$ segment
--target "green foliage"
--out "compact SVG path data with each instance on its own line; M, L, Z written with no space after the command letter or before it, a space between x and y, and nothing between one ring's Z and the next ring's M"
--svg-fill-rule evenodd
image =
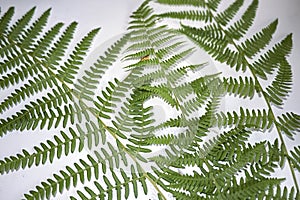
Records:
M287 58L292 48L292 33L273 45L272 41L278 24L277 19L250 37L245 36L253 25L259 0L254 0L246 7L243 1L237 0L220 11L221 0L164 0L150 1L146 0L130 17L127 33L121 37L80 74L86 55L100 28L90 31L71 49L77 23L73 22L64 28L63 23L57 23L45 30L51 9L47 10L33 22L35 7L28 11L16 22L12 21L15 8L9 8L0 18L0 90L5 91L0 103L0 136L3 141L7 135L23 132L55 132L46 139L28 149L20 146L20 151L0 159L0 175L53 163L59 160L68 158L73 154L80 157L73 164L69 164L24 194L24 199L51 199L75 189L76 194L69 194L69 199L141 199L143 194L156 194L156 199L167 199L171 196L177 199L299 199L299 189L295 173L299 173L300 146L288 148L285 140L294 138L299 132L300 116L293 112L283 112L284 101L292 90L292 70ZM235 70L237 76L225 76L221 73L204 70L212 66L199 58L196 63L189 63L189 58L194 55L199 56L199 49L204 51L217 61ZM223 110L222 103L229 97L239 101L260 99L266 103L263 108L245 108L241 104L231 110ZM287 164L295 185L289 188L283 186L284 178L272 174ZM155 99L176 115L157 120L156 105L151 105ZM256 134L266 134L270 131L278 132L275 141L264 138L255 142L250 139ZM107 82L104 76L112 69L125 74L124 78L112 77ZM167 26L170 18L181 27L176 29ZM154 5L163 7L164 12L157 12ZM189 21L200 22L197 26L190 26ZM114 66L118 62L123 67Z

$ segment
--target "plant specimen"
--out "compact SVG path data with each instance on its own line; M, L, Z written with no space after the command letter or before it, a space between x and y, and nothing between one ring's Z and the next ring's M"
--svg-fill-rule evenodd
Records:
M221 0L164 0L146 1L131 15L127 32L118 39L86 69L82 68L88 49L100 29L91 30L72 48L71 43L77 23L73 22L65 27L61 22L44 31L50 13L50 9L31 22L36 7L30 10L14 23L10 22L15 8L9 8L0 18L0 46L1 66L0 88L8 94L1 96L0 111L3 116L0 121L0 140L15 132L52 132L48 139L28 149L23 149L0 160L0 171L2 175L55 162L61 159L66 159L73 154L87 151L75 163L71 163L24 194L24 199L55 199L57 194L76 188L76 194L70 194L70 199L123 199L136 198L154 191L154 199L299 199L299 188L296 175L299 171L300 145L289 149L285 142L297 136L300 126L300 116L293 112L283 112L282 107L292 88L292 70L288 60L292 47L292 33L273 45L273 36L277 28L278 20L272 22L250 37L246 34L253 24L259 0L254 0L247 6L243 0L232 1L224 10L220 10ZM241 103L231 110L226 110L224 103L228 97L242 102L246 100L254 102L258 99L264 102L265 106L261 108L247 108ZM295 185L290 188L282 186L285 177L274 176L273 172L284 166L288 167ZM199 59L206 52L217 64L234 71L234 75L227 76L217 70L207 60ZM270 130L278 134L274 140L264 137L260 140L250 140L253 135L262 134L267 135ZM161 114L155 102L164 105L172 115L159 118ZM115 73L107 76L112 69Z

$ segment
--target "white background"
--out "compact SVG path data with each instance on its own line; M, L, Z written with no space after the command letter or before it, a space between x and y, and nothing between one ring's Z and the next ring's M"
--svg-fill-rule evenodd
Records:
M37 6L35 17L39 16L43 12L52 6L52 11L50 17L50 25L60 22L67 24L73 21L80 22L74 39L77 40L92 29L101 26L101 30L94 42L93 48L97 47L103 42L114 36L125 32L129 18L130 13L135 10L142 1L136 0L88 0L84 1L74 0L60 1L62 0L46 1L24 1L12 0L6 1L0 0L1 12L1 16L11 5L16 7L15 15L13 19L17 19L34 6ZM264 27L276 18L279 18L279 25L274 39L278 41L292 31L294 44L293 50L289 60L293 68L293 79L294 83L293 90L284 107L284 110L300 113L300 108L299 104L300 98L300 65L300 25L299 21L300 17L300 0L289 0L285 1L279 0L260 0L260 2L254 28L258 30ZM13 200L22 198L22 194L41 182L40 180L50 176L55 170L60 168L65 165L64 161L55 162L55 166L49 166L38 168L33 168L13 173L6 175L0 176L0 200ZM13 155L18 152L23 148L27 148L26 144L30 144L29 138L32 139L29 135L23 135L16 137L9 135L0 139L0 160L6 156ZM77 160L76 155L67 158ZM298 135L297 141L300 140ZM16 138L20 138L16 142Z

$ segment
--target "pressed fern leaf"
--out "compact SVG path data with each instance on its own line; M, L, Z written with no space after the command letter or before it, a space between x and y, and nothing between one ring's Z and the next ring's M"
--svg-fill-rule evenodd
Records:
M141 193L154 195L158 200L167 199L171 196L177 199L295 199L300 197L294 169L299 170L299 148L287 149L282 133L293 139L299 130L299 115L289 111L279 116L275 115L274 106L283 106L286 98L291 91L292 71L287 59L292 47L292 34L287 36L275 45L270 45L278 24L277 19L249 38L245 35L253 24L259 0L254 0L247 6L244 1L235 0L224 9L220 10L222 0L187 0L164 0L150 1L146 0L131 14L127 33L121 37L80 74L80 70L90 46L99 29L90 31L70 50L77 25L75 21L65 28L60 22L45 30L51 8L31 23L36 8L31 9L15 22L11 22L15 8L9 8L0 19L0 90L7 90L8 95L0 99L0 114L20 106L24 107L0 120L0 135L2 140L11 132L42 130L54 130L54 136L32 146L32 151L21 147L19 153L0 159L0 173L3 174L46 164L51 164L74 153L82 153L85 148L89 155L81 157L74 163L57 172L23 195L25 199L52 199L65 192L75 189L76 194L70 195L69 199L117 199L142 198ZM190 56L196 54L199 47L206 51L214 59L235 69L237 73L250 72L246 75L221 77L221 73L201 72L211 66L201 59L198 63L189 63ZM261 109L249 109L241 106L239 110L221 111L222 99L230 95L240 99L252 100L257 97L266 101L266 107ZM296 186L289 189L281 186L284 179L272 175L278 167L282 167L287 159ZM252 143L251 136L273 128L278 131L279 138L272 142L264 139ZM156 105L151 105L154 100L169 108L168 112L177 113L157 121ZM164 9L159 13L151 6L156 2L165 6L175 6L188 8L180 11ZM107 81L105 75L111 69L126 74L122 79L114 75ZM168 18L181 21L179 31L169 27ZM201 22L192 28L187 21ZM121 69L113 64L121 62ZM157 153L155 147L161 148Z
M298 132L297 119L297 115L285 114L281 117L277 117L274 113L274 109L273 104L277 107L283 105L284 101L291 90L291 80L292 76L291 67L286 59L292 49L292 34L288 35L278 43L270 47L268 46L272 39L277 27L278 21L277 19L248 39L246 33L253 24L258 4L257 0L252 1L244 11L242 11L243 1L235 1L226 8L220 11L219 6L220 1L206 1L201 2L201 9L197 5L191 2L182 3L175 1L159 1L157 2L169 6L178 5L176 6L187 5L191 6L193 12L180 11L169 13L170 12L161 13L160 16L165 18L186 19L180 22L181 27L179 31L186 35L196 44L202 48L216 60L227 65L240 73L240 70L246 71L250 71L251 77L239 77L239 79L231 77L225 77L223 80L223 86L226 92L235 94L236 97L248 97L253 98L255 94L263 98L267 105L267 109L259 109L251 112L248 110L240 109L241 116L235 112L227 115L222 112L216 114L215 122L219 124L219 127L226 126L230 124L238 125L244 125L249 128L263 131L275 125L281 144L281 152L289 159L287 148L281 134L283 133L291 137ZM198 21L201 22L210 19L209 23L202 23L197 26L193 26L187 25L186 21L196 19L199 11L202 15ZM293 167L293 162L291 158L288 162L297 192L299 192L298 185ZM265 88L262 79L267 80L268 84ZM271 81L271 75L275 75L274 81ZM183 17L189 12L190 17Z
M293 157L291 159L294 166L299 172L300 168L299 164L300 154L300 147L298 146L296 147L294 147L293 151L289 152L291 153L291 157Z
M250 146L245 143L250 134L246 130L240 129L234 129L212 142L205 144L204 147L194 154L184 154L176 159L172 157L173 163L171 166L177 167L192 166L196 165L200 171L193 171L193 173L183 174L170 169L161 167L162 172L156 171L157 175L165 180L167 183L164 187L171 189L174 196L178 199L182 194L182 199L186 199L191 195L195 198L215 198L219 199L234 198L247 198L253 195L255 196L274 186L279 185L282 180L278 179L269 179L265 177L273 171L279 158L278 148L263 143L259 143L255 146ZM234 175L236 173L241 171L245 172L246 178L239 181L239 184ZM260 187L251 187L254 183L261 184ZM251 170L247 170L247 165L250 165ZM241 140L235 143L237 137ZM267 146L271 151L266 150ZM210 159L211 155L214 159ZM249 192L248 188L252 188Z
M78 80L78 83L74 84L75 88L74 93L81 99L83 99L89 101L93 101L93 97L95 94L96 85L97 85L107 69L111 66L110 65L117 60L117 58L125 44L127 43L128 35L125 35L121 38L110 47L107 50L104 54L104 56L101 55L93 65L94 66L90 66L89 70L85 70L84 74L82 78Z

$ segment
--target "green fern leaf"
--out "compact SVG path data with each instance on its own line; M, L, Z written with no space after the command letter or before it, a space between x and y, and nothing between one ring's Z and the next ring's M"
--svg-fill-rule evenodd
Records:
M228 27L226 31L229 37L230 36L232 38L237 40L244 36L244 35L253 23L258 5L258 0L253 0L252 2L244 13L239 20L229 27Z
M223 8L222 0L159 0L155 2L145 0L137 10L132 13L128 28L128 32L98 57L96 62L84 71L82 77L76 77L92 42L99 29L95 29L86 34L73 50L69 48L77 26L75 21L62 30L63 23L58 23L46 30L50 9L31 22L36 8L31 9L15 22L10 22L15 8L10 8L0 19L0 89L9 90L0 103L0 114L19 105L24 107L15 113L0 119L0 138L11 132L32 131L38 129L59 130L36 146L32 145L32 152L21 147L18 153L3 157L0 161L0 173L4 174L28 168L50 164L73 153L82 153L84 148L91 151L84 160L81 156L74 164L56 172L24 195L24 199L52 199L70 189L78 192L69 199L128 199L130 195L140 199L141 191L147 195L150 189L157 199L166 199L171 196L178 199L299 199L299 190L294 170L299 170L299 145L292 150L286 146L282 133L291 138L300 130L300 116L292 112L276 116L272 105L283 106L284 100L291 91L292 77L291 67L286 59L292 48L292 34L288 35L281 42L269 47L278 24L276 20L249 38L246 34L253 23L258 5L258 0L254 0L243 10L244 1L234 1ZM217 61L236 70L238 76L219 77L220 73L207 73L211 68L201 68L209 63L205 61L201 64L185 65L190 55L196 54L195 47L200 47ZM266 104L264 108L251 110L244 108L228 112L222 110L222 98L228 94L240 98L262 98ZM155 107L150 105L152 98L169 105L178 114L155 123ZM281 186L283 179L272 175L277 168L285 166L286 159L296 186L289 189ZM127 77L105 81L103 77L110 72L116 61L131 63L123 68ZM250 141L252 132L263 133L275 127L279 135L272 144L265 138L255 142ZM170 29L165 18L171 18L181 26L180 30ZM152 155L155 145L162 145L164 155ZM162 13L157 12L155 3L164 4ZM99 90L99 83L104 81L108 84ZM152 171L145 171L144 164L151 166ZM266 79L267 83L263 84L259 78ZM167 10L173 6L178 6L175 10ZM83 185L82 189L76 188L79 183ZM195 44L187 43L185 39L189 39ZM270 75L274 75L274 80L270 82ZM248 69L246 76L241 75ZM35 99L26 103L29 98ZM92 183L91 187L86 185Z
M278 121L277 124L283 133L284 133L289 137L293 138L293 135L300 131L300 117L299 115L292 112L291 113L287 113L283 114L282 115L278 117Z
M247 109L245 110L242 108L240 108L240 114L239 114L234 111L232 112L234 113L227 112L226 114L222 112L216 114L216 123L219 127L224 126L224 127L233 125L243 125L250 128L263 129L267 128L267 130L271 128L274 121L270 112L271 111L261 110L253 110L251 111Z
M209 0L206 2L206 6L210 9L215 10L213 11L217 10L218 7L221 1L222 0Z
M282 41L275 45L272 49L268 50L265 54L262 55L249 67L254 70L254 72L262 78L266 79L266 73L270 74L277 68L278 64L285 61L285 57L290 53L292 46L292 34L287 35Z
M28 49L32 48L33 46L34 41L40 34L47 23L47 20L50 14L51 9L48 9L42 14L40 18L35 21L32 25L25 33L23 36L21 43L21 48Z
M212 17L210 12L206 11L190 10L188 11L170 12L163 13L158 15L159 17L164 18L171 18L187 20L199 21L210 22L212 21Z
M299 163L300 159L300 146L295 146L297 147L294 147L293 151L290 151L291 159L294 167L299 171L300 171L300 163L299 165L300 161Z
M224 26L226 26L234 17L239 10L242 5L243 5L244 1L242 0L236 0L222 12L218 14L215 18L216 21Z
M59 65L59 62L64 55L65 51L72 39L76 28L78 23L74 22L69 25L58 40L59 41L56 41L53 47L49 50L48 57L42 60L41 62L48 67L53 70L57 69L54 67Z
M288 62L286 61L282 61L284 62L280 63L278 71L274 81L271 84L271 85L266 88L266 94L268 95L268 99L274 104L279 106L283 104L283 101L291 90L292 78L292 73L291 68Z
M266 47L271 40L274 33L276 29L278 22L278 20L276 20L270 24L266 27L262 29L262 31L255 34L252 38L248 39L241 44L242 50L248 58L252 58L254 56L265 47Z
M13 41L17 43L20 38L21 35L22 37L22 31L23 33L25 32L26 34L26 31L24 31L25 27L27 26L31 19L35 11L35 7L31 9L26 13L26 14L13 25L7 34L8 38Z
M157 0L158 2L162 4L175 5L179 6L180 5L191 5L199 7L204 7L205 5L205 1L199 0L201 1L197 0L189 0L182 2L184 1L176 0Z
M96 88L94 85L98 84L100 80L105 72L113 62L115 62L122 49L125 45L127 42L129 35L125 35L117 41L110 47L108 49L105 53L104 51L104 56L100 56L94 64L94 65L84 72L85 73L83 77L82 78L78 80L78 84L74 84L75 88L74 92L76 96L77 96L81 99L84 99L89 101L93 101L93 97L95 93L94 91Z
M90 46L93 39L96 35L100 29L98 28L99 29L95 29L90 32L79 42L70 56L70 57L64 65L66 65L61 67L61 70L58 70L58 75L61 79L61 80L66 82L72 84L76 74L76 71L78 71L79 67L82 63L83 57L84 56L86 55L86 52Z
M238 95L240 97L247 98L245 97L253 98L254 95L260 91L257 87L254 80L250 77L243 77L235 78L229 77L231 78L223 78L223 84L222 84L226 91L230 94Z
M10 7L2 17L1 16L0 23L0 29L1 41L2 39L2 35L7 33L7 29L11 20L11 19L14 14L14 7Z

